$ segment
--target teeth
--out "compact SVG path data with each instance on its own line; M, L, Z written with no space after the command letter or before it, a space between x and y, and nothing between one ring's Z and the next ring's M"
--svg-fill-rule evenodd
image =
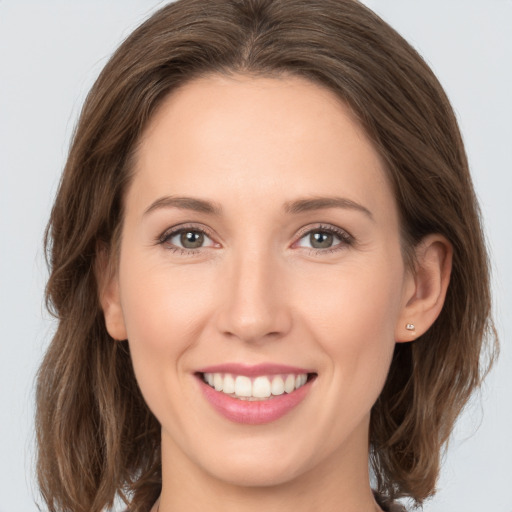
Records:
M285 384L283 378L279 376L277 376L272 380L271 389L271 394L277 396L283 394L285 391Z
M228 374L224 376L223 387L223 392L227 394L230 394L235 393L235 381L233 377L229 374Z
M242 397L248 397L252 396L252 384L250 378L245 376L237 376L235 380L235 395ZM220 376L222 374L216 374Z
M295 376L293 375L288 375L286 378L284 388L285 392L288 393L292 392L295 388L295 381L296 383Z
M271 385L270 381L267 377L261 376L255 379L252 386L252 396L259 398L266 398L270 397L271 393Z
M223 389L223 379L221 374L214 374L214 388L218 391L222 391ZM297 379L299 378L298 376Z
M234 376L230 374L214 373L204 373L203 378L205 382L216 390L242 399L263 399L284 394L289 393L303 386L307 381L307 374L301 374L297 375L293 374L269 376L259 376L253 379L249 377L240 375Z

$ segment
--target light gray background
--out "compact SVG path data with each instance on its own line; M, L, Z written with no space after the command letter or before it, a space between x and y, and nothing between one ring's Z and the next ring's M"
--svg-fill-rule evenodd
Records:
M154 0L62 1L0 0L0 512L35 511L37 492L33 477L33 380L39 362L52 333L52 323L42 304L44 282L47 275L41 247L43 232L68 147L69 139L85 94L116 45L149 14L165 3ZM429 62L448 92L460 121L484 218L494 265L495 312L502 343L502 356L481 394L459 421L442 470L438 495L424 506L425 512L512 512L512 347L512 276L511 207L512 177L512 2L508 0L365 0L369 5L409 40Z

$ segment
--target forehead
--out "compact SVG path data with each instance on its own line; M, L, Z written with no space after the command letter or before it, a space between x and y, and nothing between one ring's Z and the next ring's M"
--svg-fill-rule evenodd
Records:
M268 199L279 189L292 200L294 196L348 194L350 199L373 206L380 201L385 209L394 202L379 154L346 104L327 88L300 77L258 78L239 75L229 77L213 75L194 80L174 91L166 98L151 120L141 139L136 157L134 184L139 198L165 192L208 197L214 191L219 201L230 201L234 196L248 204L261 198Z

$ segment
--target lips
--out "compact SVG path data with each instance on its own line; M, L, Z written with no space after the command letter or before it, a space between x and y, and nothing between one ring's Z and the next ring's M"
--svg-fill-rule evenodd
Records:
M303 368L292 367L286 365L264 364L252 366L232 363L201 368L196 374L203 395L215 410L230 421L243 424L263 424L277 420L299 405L309 392L312 384L316 377L316 373Z

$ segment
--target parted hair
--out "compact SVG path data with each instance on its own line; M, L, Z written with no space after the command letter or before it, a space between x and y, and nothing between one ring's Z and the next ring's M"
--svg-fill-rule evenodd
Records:
M99 76L86 99L73 138L46 233L45 246L50 272L46 293L47 307L56 318L57 328L38 373L36 398L37 470L42 497L50 511L98 512L112 506L116 497L124 500L131 512L147 512L161 491L160 425L146 405L135 379L127 341L115 341L108 336L100 303L97 271L100 248L105 246L114 259L123 219L123 195L131 180L134 156L142 133L155 110L172 91L195 78L213 74L276 77L288 75L306 78L331 90L351 109L384 161L400 214L403 251L406 262L414 269L413 247L428 233L441 233L453 245L453 269L444 307L434 325L414 343L397 343L385 387L372 409L369 435L370 461L377 491L383 502L409 496L417 507L434 494L442 456L456 419L474 390L480 385L499 349L491 316L489 265L478 207L456 118L441 85L423 59L399 34L373 12L355 0L179 0L160 9L131 34L115 52Z

